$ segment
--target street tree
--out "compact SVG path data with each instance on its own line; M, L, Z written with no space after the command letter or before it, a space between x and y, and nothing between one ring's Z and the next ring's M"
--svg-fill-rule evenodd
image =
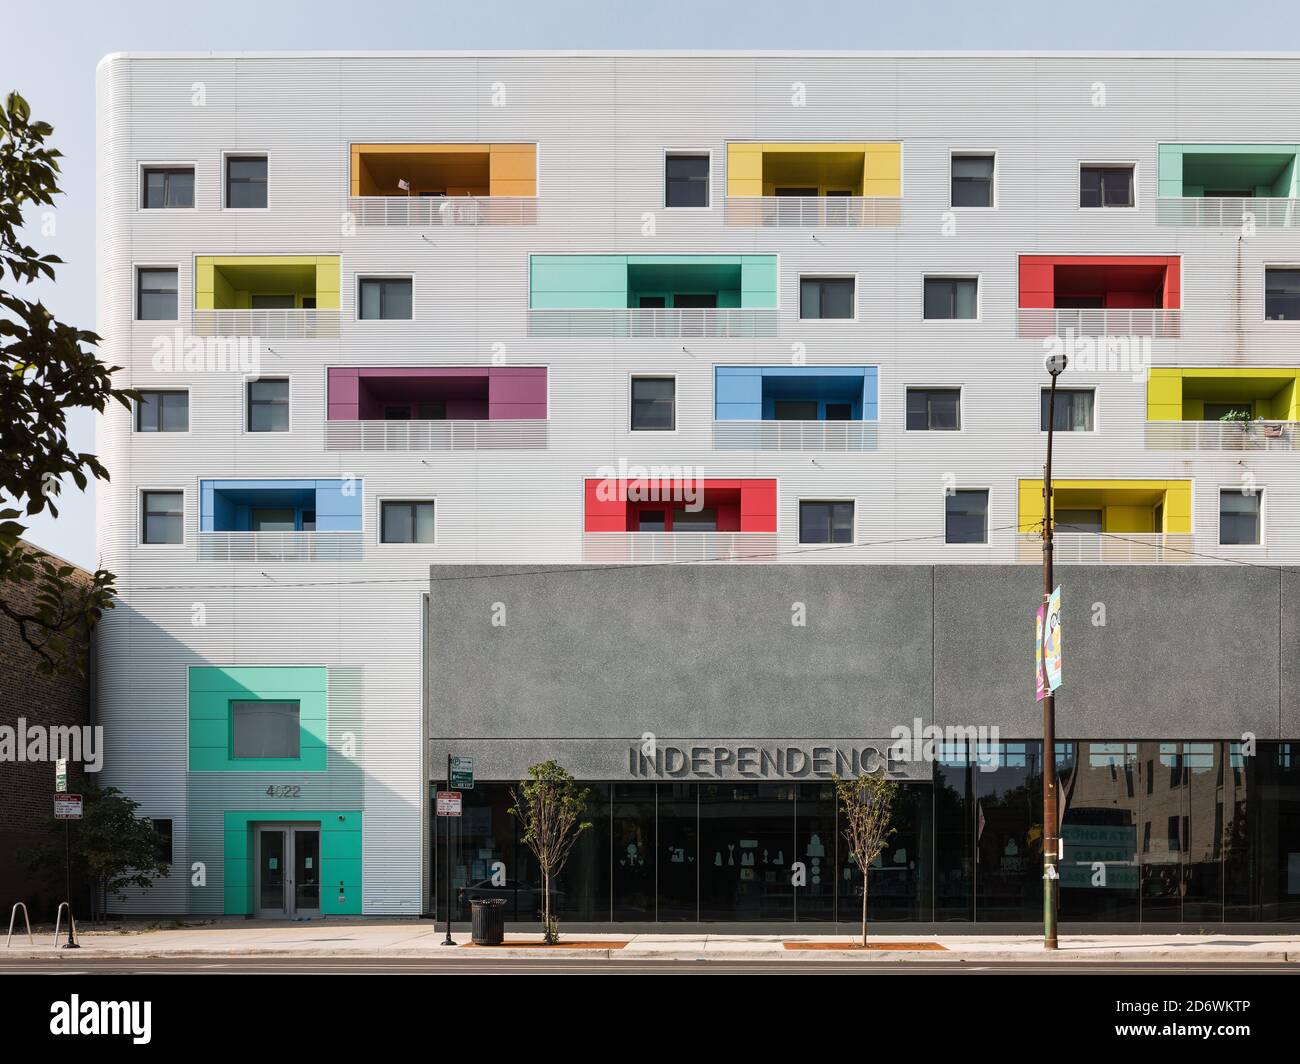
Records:
M553 913L551 901L551 884L562 869L580 835L593 826L585 819L592 791L580 786L569 773L554 760L529 765L528 777L511 790L513 804L510 811L518 818L523 830L523 840L537 859L542 877L542 917L545 943L553 945L559 942L558 922Z

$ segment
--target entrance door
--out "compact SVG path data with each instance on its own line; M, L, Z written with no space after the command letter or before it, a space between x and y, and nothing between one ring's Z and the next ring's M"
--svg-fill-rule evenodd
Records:
M257 826L255 841L256 867L255 895L257 916L264 918L305 918L320 915L320 831L317 825L276 825Z

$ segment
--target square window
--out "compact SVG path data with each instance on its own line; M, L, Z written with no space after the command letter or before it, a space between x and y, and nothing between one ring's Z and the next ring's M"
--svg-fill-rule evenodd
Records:
M190 208L194 207L194 169L190 167L150 167L142 170L142 208L148 209Z
M231 758L264 759L272 758L297 759L300 755L300 703L296 701L247 701L237 700L231 702Z
M800 280L800 319L850 319L854 318L855 278L805 278Z
M676 508L673 512L673 532L713 532L717 531L716 509L706 508L695 511L684 508Z
M410 320L412 316L412 281L408 278L361 278L359 284L359 317L363 320Z
M142 512L141 533L142 543L149 545L175 545L183 543L183 493L178 491L144 491L142 495Z
M289 432L289 382L286 378L274 379L261 379L250 381L247 387L247 431L252 432Z
M381 542L399 544L432 544L435 540L435 503L431 501L384 501L381 505Z
M633 377L631 384L632 393L631 410L631 431L671 431L675 429L675 380L670 377Z
M1089 165L1080 167L1080 208L1130 208L1135 205L1134 190L1134 167L1130 165L1110 166Z
M709 204L709 174L710 160L708 154L682 153L669 153L665 160L665 206L671 208L707 208Z
M264 208L268 207L268 165L266 156L231 156L226 158L226 207L248 209Z
M637 513L638 531L662 532L666 530L666 512L662 510L641 510Z
M911 431L955 431L960 429L960 389L944 389L908 388L906 395L906 430Z
M1094 421L1095 392L1090 389L1061 389L1056 390L1052 429L1057 432L1073 431L1080 432L1093 432ZM1047 432L1051 391L1044 387L1041 391L1040 430Z
M799 542L812 544L823 543L853 543L854 502L848 501L801 501L799 513Z
M951 207L956 207L990 208L993 204L994 156L990 154L962 154L951 156Z
M973 320L977 318L978 308L977 292L978 283L976 278L925 277L924 281L923 302L923 315L926 320L949 320L954 319Z
M140 432L188 432L189 394L183 391L169 391L141 390L135 406L135 431Z
M1261 492L1246 493L1240 490L1222 490L1220 494L1219 539L1222 545L1258 545L1260 541Z
M959 490L945 495L945 541L950 544L987 544L988 490Z
M137 272L137 320L176 320L178 316L178 271L174 268L139 268Z
M1300 268L1267 268L1265 272L1265 319L1272 321L1293 321L1300 320Z

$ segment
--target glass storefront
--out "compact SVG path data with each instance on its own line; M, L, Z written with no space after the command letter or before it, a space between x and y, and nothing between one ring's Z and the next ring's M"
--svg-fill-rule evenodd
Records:
M1300 921L1300 743L1262 743L1252 752L1233 742L1112 742L1057 743L1064 849L1060 889L1062 923L1208 923ZM844 845L831 782L665 781L591 783L590 822L554 886L554 902L562 921L599 923L855 923L860 919L863 878ZM867 872L869 920L897 922L1038 923L1041 919L1042 743L1014 742L988 747L940 747L931 782L901 784L889 845ZM464 796L464 816L452 820L451 880L455 919L468 920L470 897L504 897L509 921L536 921L540 906L540 875L511 812L510 784L481 782ZM434 864L438 899L447 898L443 820L435 820ZM793 863L802 864L803 883L792 883Z

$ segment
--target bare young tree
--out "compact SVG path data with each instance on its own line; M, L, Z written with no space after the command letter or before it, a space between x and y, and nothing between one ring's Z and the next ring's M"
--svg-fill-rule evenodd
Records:
M895 829L891 825L894 803L898 793L898 784L881 774L873 775L864 774L852 779L833 778L844 827L843 832L850 851L862 874L861 945L867 946L868 870L871 863L879 856Z
M542 914L545 943L553 945L559 942L558 924L551 910L551 881L562 869L574 845L582 832L592 827L592 822L581 819L586 815L591 789L580 787L571 775L554 760L529 765L529 777L510 791L513 802L511 810L523 826L523 840L537 859L542 875Z

